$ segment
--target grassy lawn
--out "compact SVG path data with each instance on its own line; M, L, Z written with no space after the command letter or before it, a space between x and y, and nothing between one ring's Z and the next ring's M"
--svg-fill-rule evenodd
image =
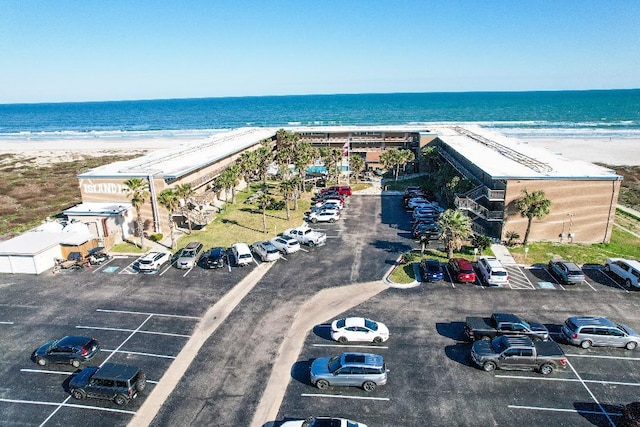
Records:
M215 246L230 247L233 243L240 242L251 244L257 241L270 239L276 236L284 230L302 225L304 212L309 210L311 202L311 193L305 193L299 201L297 210L293 210L292 203L290 207L290 219L287 221L285 208L274 210L266 210L267 233L263 233L263 218L261 208L255 203L248 202L248 198L261 188L261 185L252 185L251 192L241 191L236 194L236 204L227 204L223 211L217 215L216 219L200 230L195 230L190 234L183 235L178 241L177 249L182 248L190 241L196 240L201 242L207 249ZM268 183L269 193L276 202L284 200L278 190L278 183Z

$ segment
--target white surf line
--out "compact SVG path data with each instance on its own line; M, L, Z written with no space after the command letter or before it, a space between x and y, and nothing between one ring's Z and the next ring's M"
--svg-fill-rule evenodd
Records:
M621 360L640 361L640 357L626 357L618 356L596 355L587 355L579 354L565 353L565 356L575 357L592 358L599 358L606 359Z
M96 410L110 412L129 414L133 415L135 412L133 411L94 406L66 403L61 406L77 408ZM0 398L0 402L14 403L27 404L47 406L58 406L62 404L56 402L36 401L32 401L16 399L10 399Z
M633 383L621 382L602 380L588 380L569 378L553 378L543 377L521 376L513 375L515 376L503 375L494 375L495 378L517 379L530 380L550 381L563 382L571 382L590 383L606 385L614 385L633 386L640 387L640 383Z
M0 321L0 324L8 325L12 325L15 323L11 321Z
M49 374L66 375L68 376L73 374L76 372L60 371L55 371L38 369L26 368L21 368L20 370L21 372L32 373L42 373Z
M107 363L110 358L124 346L127 342L129 340L150 320L153 318L153 315L149 315L136 329L131 332L127 338L123 340L121 344L115 349L115 351L110 354L105 359L100 365L101 368L105 363Z
M523 409L544 411L559 412L577 413L582 414L605 415L601 412L597 411L582 410L559 408L537 407L533 406L517 405L507 405L508 408L513 409ZM613 413L609 412L608 415L613 416L622 416L622 413Z
M192 316L181 315L167 314L150 312L146 312L130 311L123 310L101 309L96 309L96 311L101 312L111 313L130 314L149 315L167 317L183 318L188 319L200 320L200 317Z
M367 400L390 401L390 398L372 397L355 396L339 395L326 394L316 393L302 393L301 396L306 397L318 397L339 398L344 399Z
M101 349L101 351L103 351L113 353L118 353L134 355L139 355L144 356L155 357L160 358L175 359L175 356L165 355L150 353L141 352L129 351L119 351L108 349Z
M386 346L374 346L370 345L344 344L314 344L311 346L316 347L344 347L357 348L380 349L387 349L390 347Z
M163 332L151 331L139 330L135 329L113 328L109 327L87 326L77 325L76 328L80 329L103 330L107 331L130 332L134 332L142 334L148 334L155 335L168 336L188 338L191 336L189 335Z

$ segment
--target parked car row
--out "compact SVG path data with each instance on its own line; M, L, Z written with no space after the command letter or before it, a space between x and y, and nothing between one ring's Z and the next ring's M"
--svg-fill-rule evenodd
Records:
M471 357L474 363L486 371L492 371L497 368L508 370L537 370L544 375L549 375L554 369L566 366L566 358L558 345L551 341L548 328L540 323L528 322L513 313L493 313L489 318L467 317L464 328L465 334L473 343ZM562 337L566 342L586 349L592 346L617 347L635 350L640 342L640 335L628 326L616 323L604 317L588 316L572 316L565 321L561 329Z
M87 398L102 399L110 400L120 406L125 405L146 388L146 374L138 367L122 364L106 363L100 367L89 366L72 375L68 385L68 389L73 398L80 400ZM60 339L47 342L34 351L31 357L34 362L43 367L52 364L67 364L77 368L92 361L100 350L100 346L96 338L81 336L66 336Z

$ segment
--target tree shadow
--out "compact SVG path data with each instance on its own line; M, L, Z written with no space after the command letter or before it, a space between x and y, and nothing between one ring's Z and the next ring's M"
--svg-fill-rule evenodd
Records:
M241 224L236 221L236 220L223 219L220 221L224 224L227 224L234 225L256 232L263 233L263 230L260 230L249 227Z
M468 340L464 330L465 322L449 322L447 323L436 323L436 329L438 333L442 336L458 341L462 341L467 342Z
M616 425L620 425L621 417L624 406L622 405L608 404L601 403L600 405L594 402L574 402L573 406L580 415L592 424L596 426L611 426L611 423L607 417L608 416Z
M312 363L314 359L311 359L306 361L299 361L294 364L291 369L290 373L292 378L303 384L312 386L310 379L310 368Z

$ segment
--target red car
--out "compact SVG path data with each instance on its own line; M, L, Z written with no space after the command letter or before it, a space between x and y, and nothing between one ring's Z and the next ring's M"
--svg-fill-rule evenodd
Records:
M320 191L321 194L326 193L324 192L334 191L338 193L343 196L351 196L352 192L350 186L330 186L332 187L325 188L321 190Z
M451 258L448 263L448 268L454 280L458 282L476 282L476 277L475 272L472 265L468 260L461 258Z

